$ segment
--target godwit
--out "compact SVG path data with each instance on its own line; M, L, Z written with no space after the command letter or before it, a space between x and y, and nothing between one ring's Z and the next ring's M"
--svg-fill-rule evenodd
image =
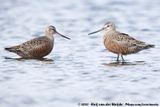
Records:
M116 27L114 23L112 22L107 22L104 26L104 27L98 30L91 33L89 33L89 35L92 34L102 31L104 31L105 32L104 37L104 44L107 49L112 52L116 54L117 54L117 61L119 61L119 55L121 56L122 60L122 62L126 62L125 61L123 57L123 55L126 55L136 53L142 50L154 47L154 45L150 44L146 44L145 42L137 40L127 34L116 31Z
M14 46L6 48L4 49L10 52L16 53L17 54L23 58L40 59L47 55L52 51L54 44L54 36L52 35L57 34L67 39L71 39L59 33L54 26L51 25L49 26L45 29L45 35L40 37L38 37L23 43L19 45Z

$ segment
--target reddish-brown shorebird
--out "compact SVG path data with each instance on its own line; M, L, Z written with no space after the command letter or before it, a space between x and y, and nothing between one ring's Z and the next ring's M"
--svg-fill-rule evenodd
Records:
M145 43L145 42L137 40L136 39L132 37L127 34L116 31L116 27L114 23L112 22L107 22L104 26L104 27L94 32L90 33L89 34L89 35L92 34L102 31L104 31L105 32L104 37L104 44L107 49L112 52L116 54L117 54L117 61L119 61L119 55L121 56L122 60L122 62L126 62L125 61L123 57L123 55L126 55L136 53L142 50L147 49L154 47L154 45Z
M39 59L44 57L49 54L52 50L54 45L54 36L52 35L57 34L67 39L71 39L59 33L54 26L51 25L49 26L45 29L45 35L40 37L36 38L33 39L23 43L19 45L14 46L6 48L4 49L10 52L16 53L17 54L23 58Z

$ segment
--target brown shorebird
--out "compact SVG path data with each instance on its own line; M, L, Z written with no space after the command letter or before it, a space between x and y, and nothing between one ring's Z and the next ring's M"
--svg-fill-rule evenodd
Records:
M104 27L94 32L90 33L89 34L89 35L92 34L102 31L104 31L105 32L104 37L104 44L107 49L112 52L118 55L117 57L117 61L119 61L119 55L121 55L122 61L122 62L126 62L125 61L123 57L123 55L126 55L136 53L142 50L154 47L154 45L150 44L146 44L145 42L137 40L127 34L116 31L116 27L114 23L110 22L107 22L104 26Z
M10 48L6 48L4 49L10 52L16 53L17 54L23 58L31 58L40 59L47 55L52 51L54 44L54 36L52 35L57 34L67 39L71 39L59 33L54 26L51 25L49 26L45 29L45 35L40 37L38 37L28 41L16 46L8 47Z

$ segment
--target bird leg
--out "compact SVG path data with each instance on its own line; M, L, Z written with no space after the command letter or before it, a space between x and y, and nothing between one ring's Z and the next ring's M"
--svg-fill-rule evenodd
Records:
M119 53L117 57L117 62L119 62Z
M123 64L125 61L122 55L121 56Z

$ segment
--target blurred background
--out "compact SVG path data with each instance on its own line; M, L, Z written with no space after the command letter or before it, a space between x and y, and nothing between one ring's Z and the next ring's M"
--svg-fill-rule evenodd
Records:
M1 0L0 7L0 85L0 107L77 107L79 103L88 102L86 103L95 102L120 102L125 103L129 102L136 103L160 103L160 59L159 55L160 49L160 40L159 36L160 28L160 1L158 0L87 0L10 0ZM92 35L87 35L92 31L94 31L102 27L107 21L111 21L115 23L118 31L130 34L133 37L151 44L156 44L155 48L143 51L137 54L129 55L124 57L128 63L124 65L120 65L114 64L116 57L116 55L109 52L103 47L103 32ZM67 40L58 36L55 36L55 45L51 54L46 57L51 60L15 60L19 57L15 54L4 51L4 47L6 47L19 44L38 36L43 35L44 30L48 25L52 25L56 27L59 32L71 38L71 41ZM6 59L6 57L10 57L13 59Z

